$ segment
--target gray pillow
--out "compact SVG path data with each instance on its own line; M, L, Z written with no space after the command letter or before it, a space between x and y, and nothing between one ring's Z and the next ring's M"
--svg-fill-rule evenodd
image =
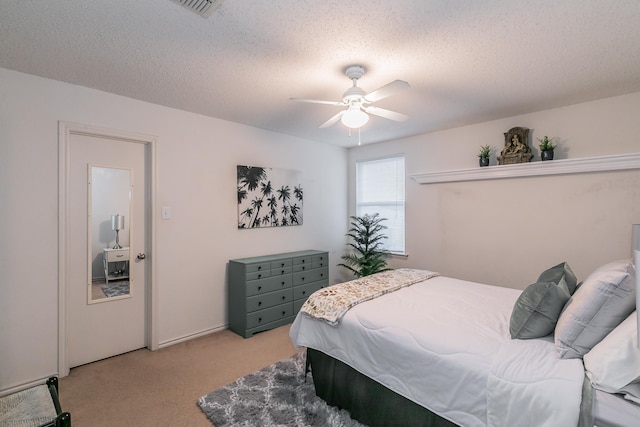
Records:
M542 272L537 281L540 282L544 282L549 281L560 285L560 281L563 277L566 285L566 289L571 296L575 291L577 286L577 280L575 275L569 266L566 262L563 262Z
M564 286L560 286L555 283L550 281L534 283L526 288L515 303L510 320L509 328L512 339L527 339L540 338L549 335L553 332L560 314L566 302L569 300L570 296L568 292L565 288L564 279L560 279Z
M555 331L555 342L560 358L580 358L588 352L626 318L635 308L635 269L630 259L608 263L592 272L571 297L565 306L558 320Z

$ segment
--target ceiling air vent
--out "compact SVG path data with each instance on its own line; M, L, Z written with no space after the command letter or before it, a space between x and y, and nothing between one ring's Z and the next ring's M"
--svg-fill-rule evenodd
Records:
M195 13L203 17L207 18L215 10L222 4L222 0L170 0L181 5Z

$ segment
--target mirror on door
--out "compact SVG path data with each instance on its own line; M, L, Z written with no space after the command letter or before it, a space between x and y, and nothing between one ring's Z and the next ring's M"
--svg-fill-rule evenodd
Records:
M130 262L130 235L131 223L130 219L131 181L131 171L127 169L104 167L90 165L88 175L89 218L88 225L88 269L89 273L88 288L88 303L106 302L130 297L131 293L129 276Z

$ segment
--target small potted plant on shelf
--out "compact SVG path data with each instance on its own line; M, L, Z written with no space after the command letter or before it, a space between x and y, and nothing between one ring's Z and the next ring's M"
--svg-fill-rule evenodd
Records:
M480 150L478 154L480 167L482 167L489 166L489 162L492 149L493 148L489 145L483 145Z
M554 156L554 150L557 145L552 143L552 139L545 135L542 139L538 138L539 143L540 142L539 146L541 154L541 160L544 161L549 160L553 160Z

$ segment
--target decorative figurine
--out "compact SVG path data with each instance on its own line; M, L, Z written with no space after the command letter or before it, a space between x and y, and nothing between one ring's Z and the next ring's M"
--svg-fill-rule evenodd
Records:
M528 145L528 140L529 128L515 127L504 133L505 139L505 145L497 159L499 165L503 165L530 162L533 156L531 149Z

